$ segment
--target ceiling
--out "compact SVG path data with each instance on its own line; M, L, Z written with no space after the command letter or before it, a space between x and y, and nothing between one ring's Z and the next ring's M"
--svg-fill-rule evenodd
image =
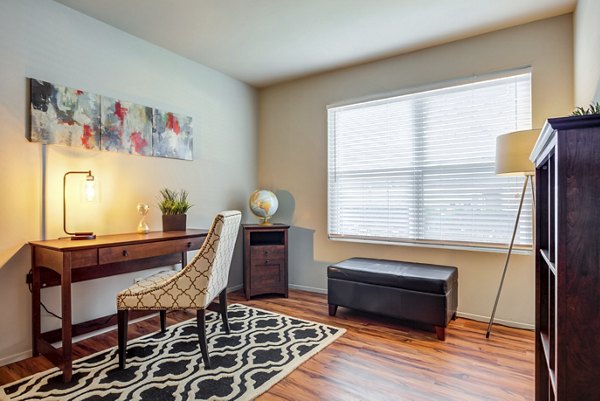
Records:
M55 0L65 5L145 40L224 73L256 87L261 87L303 76L383 58L569 12L575 8L576 0L176 0Z

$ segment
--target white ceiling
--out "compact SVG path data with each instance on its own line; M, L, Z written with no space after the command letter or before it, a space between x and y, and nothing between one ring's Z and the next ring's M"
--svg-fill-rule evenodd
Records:
M577 0L100 0L55 0L74 9L148 41L257 87L262 87L289 79L382 58L540 19L567 13L574 9Z

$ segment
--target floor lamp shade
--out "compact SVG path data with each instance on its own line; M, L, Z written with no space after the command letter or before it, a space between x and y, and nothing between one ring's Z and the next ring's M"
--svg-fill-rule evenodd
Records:
M529 157L541 130L532 130L518 131L498 136L496 140L496 156L495 173L499 175L532 175L534 170L534 166Z

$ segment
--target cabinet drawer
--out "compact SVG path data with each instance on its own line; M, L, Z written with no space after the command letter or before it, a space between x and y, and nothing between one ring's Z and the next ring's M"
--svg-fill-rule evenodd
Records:
M103 248L100 248L98 256L99 264L104 264L120 262L131 260L147 258L157 256L183 252L200 248L204 240L203 238L189 238L185 239L181 239L157 242L138 245L127 245Z
M252 259L251 264L253 270L255 267L266 266L271 266L275 265L282 266L284 265L285 260L283 256L279 257L266 257L260 256Z
M283 284L284 274L283 262L279 262L269 261L269 263L262 263L251 266L252 282L253 288L260 290L271 289L274 291L278 291Z
M275 259L283 259L285 256L285 246L281 245L270 245L266 246L251 246L251 257L252 261L256 260Z

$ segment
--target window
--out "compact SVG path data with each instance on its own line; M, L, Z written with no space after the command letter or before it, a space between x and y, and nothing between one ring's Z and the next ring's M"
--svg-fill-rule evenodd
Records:
M524 178L495 176L495 140L498 135L518 130L531 129L531 71L521 70L508 75L488 77L479 81L419 91L392 97L328 108L328 231L331 239L412 243L448 246L505 247L511 236ZM518 247L529 247L532 241L531 194L527 194L515 242Z

